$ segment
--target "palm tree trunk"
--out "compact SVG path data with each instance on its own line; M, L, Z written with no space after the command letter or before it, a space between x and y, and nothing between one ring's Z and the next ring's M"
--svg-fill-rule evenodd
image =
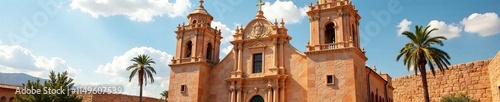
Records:
M140 90L140 94L139 99L140 97L139 102L142 102L142 98L143 86L143 79L144 71L142 70L140 70L139 75Z
M420 68L419 69L421 74L423 89L424 96L425 102L430 102L430 100L428 90L428 85L426 75L426 71L425 64L420 64Z

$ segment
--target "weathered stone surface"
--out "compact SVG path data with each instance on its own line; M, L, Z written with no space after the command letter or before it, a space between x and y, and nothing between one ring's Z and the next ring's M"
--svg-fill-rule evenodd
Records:
M435 77L431 75L430 71L427 72L428 76L427 75L429 90L429 94L431 101L436 102L440 100L442 96L454 93L465 93L474 99L478 100L482 102L498 102L496 98L500 97L499 95L495 96L495 93L491 90L494 85L494 81L499 82L500 79L492 80L490 82L490 78L498 77L499 69L498 65L500 61L490 61L493 62L497 62L496 64L492 63L488 65L489 60L470 62L464 64L459 64L450 66L449 69L444 71L445 74L441 74L444 72L437 72ZM394 97L394 102L418 102L423 101L423 93L421 85L421 75L410 75L397 78L393 79L393 85L396 89L394 91L395 96ZM498 60L500 59L499 55L492 60ZM493 75L487 72L492 73L498 73ZM497 87L500 84L496 84Z
M139 96L135 96L120 94L79 94L77 95L83 98L82 102L138 102L139 100ZM143 96L142 99L143 102L158 102L159 100L154 98L146 97Z
M488 66L487 64L489 76L489 83L491 83L492 84L487 84L485 85L490 85L489 88L491 88L485 91L491 91L492 99L495 102L500 102L500 51L499 51L496 56L487 62L484 62L485 64L489 62ZM481 74L484 75L486 75L486 73ZM485 83L487 82L483 82L481 83Z

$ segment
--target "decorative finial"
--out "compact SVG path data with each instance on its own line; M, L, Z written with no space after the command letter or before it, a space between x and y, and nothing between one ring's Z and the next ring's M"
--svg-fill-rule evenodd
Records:
M283 28L284 28L284 23L285 25L284 20L282 17L280 24L280 27Z
M200 2L199 7L203 7L204 0L203 0L198 1Z
M362 47L362 52L365 53L366 53L364 47Z
M262 2L262 0L259 0L258 4L256 6L260 7L259 8L259 12L260 11L262 10L262 6L265 5L265 2Z
M274 22L275 26L277 26L278 22L277 24L277 19L276 17Z
M376 73L377 69L376 66L375 64L373 69Z

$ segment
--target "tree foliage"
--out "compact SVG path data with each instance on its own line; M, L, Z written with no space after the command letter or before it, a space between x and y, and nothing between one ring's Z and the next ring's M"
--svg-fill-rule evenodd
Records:
M167 102L168 96L168 90L165 90L161 93L159 94L163 97L161 98L160 98L159 102Z
M148 55L142 54L143 55L138 55L138 56L131 59L132 63L133 62L135 63L126 68L127 71L132 71L130 74L129 78L129 82L131 82L131 81L136 74L138 75L138 81L140 88L139 101L142 102L142 97L143 85L147 85L147 79L151 79L150 80L152 84L154 81L154 79L153 74L157 74L156 73L155 69L150 65L155 63ZM146 83L143 82L145 81Z
M470 97L466 95L468 94L462 93L458 94L452 94L446 95L441 98L441 102L476 102L478 101L473 99Z
M68 75L67 71L60 73L55 74L55 72L51 70L49 77L50 79L46 81L42 84L39 79L36 81L32 81L28 80L28 82L22 84L23 88L28 89L40 90L41 92L34 93L30 94L26 94L16 93L14 101L17 102L81 102L82 98L77 96L77 95L67 90L72 88L74 84L72 78L68 77ZM51 93L49 89L60 89L63 91L60 93Z
M433 75L435 75L435 71L436 67L442 72L444 73L444 68L448 68L450 56L444 51L432 45L436 45L443 46L443 40L448 40L442 36L431 36L430 34L434 31L439 30L435 28L430 30L430 26L424 27L424 30L422 26L415 26L415 31L413 32L406 31L402 33L405 36L410 40L400 51L399 55L397 56L396 61L399 61L400 58L403 58L403 63L407 68L407 70L413 69L416 75L420 71L421 76L424 98L425 102L431 102L429 97L427 80L426 65L428 65Z

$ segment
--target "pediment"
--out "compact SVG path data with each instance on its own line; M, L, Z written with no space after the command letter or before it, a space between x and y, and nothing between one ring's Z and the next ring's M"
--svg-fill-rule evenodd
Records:
M264 19L256 19L252 21L251 21L245 29L244 34L244 39L250 39L263 38L267 37L272 34L272 26L270 22Z
M267 45L259 41L256 41L248 45L249 48L262 48L267 46Z

